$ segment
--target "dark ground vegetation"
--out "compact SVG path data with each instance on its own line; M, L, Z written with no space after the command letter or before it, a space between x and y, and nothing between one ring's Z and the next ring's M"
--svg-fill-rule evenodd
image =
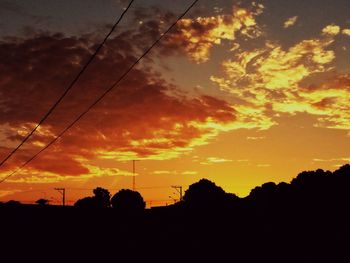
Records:
M37 205L23 205L13 201L0 205L1 241L1 252L3 259L7 253L12 260L3 262L21 262L14 259L21 258L26 262L34 262L38 261L53 262L60 260L67 262L105 261L112 262L223 262L350 262L350 166L346 165L333 172L320 170L303 172L289 183L267 183L252 190L249 196L242 198L224 192L222 188L205 179L193 184L185 193L183 201L170 206L145 209L142 196L130 190L122 190L112 197L106 189L96 188L93 196L79 200L74 207L64 207L47 205L43 201Z

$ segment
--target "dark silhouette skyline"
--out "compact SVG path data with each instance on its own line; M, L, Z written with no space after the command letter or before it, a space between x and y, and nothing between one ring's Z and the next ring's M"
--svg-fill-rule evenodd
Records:
M183 201L177 203L184 203L188 206L198 207L203 206L207 208L216 206L219 204L232 203L239 200L258 200L258 202L272 202L280 200L284 198L295 196L299 198L311 198L311 196L322 196L327 193L331 196L338 196L344 194L348 185L350 184L350 179L345 175L350 172L350 165L346 164L333 172L320 169L313 171L304 171L300 173L288 183L284 182L277 183L271 182L267 182L252 189L246 197L241 198L233 193L228 193L211 181L204 178L195 183L191 184L184 194ZM145 208L145 202L139 192L126 189L122 189L112 196L108 189L97 187L92 191L94 196L88 196L80 199L75 202L74 206L78 207L105 208L116 207L118 202L122 203L118 205L122 207L129 201L132 205L139 206ZM48 205L50 201L44 198L40 198L34 203L42 205ZM21 202L16 200L11 200L2 204L21 204Z
M57 254L58 259L66 256L87 260L94 257L133 262L152 260L156 262L164 262L164 258L172 257L169 261L182 260L186 262L294 262L349 262L350 210L350 165L346 164L333 172L320 170L300 172L290 183L265 183L253 189L247 197L240 198L233 194L227 193L213 182L203 179L191 185L185 192L183 200L171 205L147 209L140 193L127 189L123 189L111 196L108 190L98 187L94 189L93 195L77 201L74 207L45 205L22 205L14 200L0 205L0 223L4 226L1 237L6 240L3 252L26 250L25 260L41 258L41 254L37 252L36 248ZM14 253L20 257L25 255ZM58 249L63 245L64 250Z

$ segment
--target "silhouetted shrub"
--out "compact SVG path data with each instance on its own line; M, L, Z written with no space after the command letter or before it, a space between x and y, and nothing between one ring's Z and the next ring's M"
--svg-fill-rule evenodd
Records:
M106 208L110 207L110 200L111 196L110 192L106 189L99 187L98 187L94 189L93 192L95 196L94 197L96 200L96 205L101 208Z
M80 199L75 202L74 206L80 208L95 208L99 207L97 205L96 199L93 197L85 197L81 199Z
M17 207L22 205L21 202L14 200L10 200L4 204L6 205L4 206L11 207Z
M199 208L210 208L227 206L237 200L239 198L233 194L227 194L222 188L218 186L214 183L206 179L201 179L201 180L189 186L188 190L186 190L183 198L184 204L190 207Z
M114 209L125 212L139 212L144 210L145 208L145 203L140 193L138 192L127 189L122 189L113 196L111 200L111 204Z
M263 185L255 187L256 188L252 189L249 195L250 197L255 199L260 198L266 199L267 198L271 197L275 192L277 188L276 184L273 182L267 182L269 183L264 183Z
M347 176L350 181L350 166L349 164L345 164L333 173L336 176Z
M75 207L86 208L106 208L110 207L110 194L108 190L100 187L98 187L93 190L94 196L92 197L86 197L78 200L74 205Z
M38 199L35 203L39 205L40 206L45 206L49 204L49 200L41 198L42 199Z

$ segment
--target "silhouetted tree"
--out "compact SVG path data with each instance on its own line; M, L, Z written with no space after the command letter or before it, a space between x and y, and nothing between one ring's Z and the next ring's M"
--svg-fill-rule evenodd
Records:
M298 262L349 262L349 227L350 217L349 208L350 166L346 165L333 172L319 170L300 173L291 183L266 183L252 190L248 198L237 199L235 195L227 193L212 182L204 179L190 186L185 194L183 203L173 206L151 209L141 217L122 216L122 213L112 211L92 213L71 209L33 209L31 205L14 209L0 208L2 227L1 236L4 240L16 240L20 237L19 246L14 246L15 252L28 247L35 252L41 243L56 248L61 245L61 239L54 244L56 236L65 236L68 244L62 252L65 257L69 257L71 252L84 250L88 253L76 253L78 257L91 257L89 251L97 252L99 256L115 256L115 248L118 247L118 258L138 256L143 260L155 246L159 252L151 254L154 262L165 258L174 251L174 247L168 244L181 244L176 252L182 258L195 262L207 261L220 262L232 261L245 262L293 263ZM133 208L142 210L145 204L139 193L123 189L112 198L113 207L128 212ZM94 196L79 200L76 205L96 207L99 194L94 192ZM224 206L229 209L212 209L232 202L226 200L236 200L236 206ZM10 245L2 250L6 251L13 246L13 242L4 242ZM200 204L203 210L186 204ZM109 242L110 235L116 237L113 242ZM33 242L36 238L40 242ZM4 235L7 229L9 234Z
M342 166L337 170L332 173L336 176L346 176L349 181L350 179L350 165L348 164L346 164Z
M306 211L311 207L320 209L324 209L337 206L339 207L343 207L347 206L350 200L349 190L350 180L350 165L346 164L334 172L326 171L319 169L315 171L304 171L291 181L291 185L295 198L301 206L303 206Z
M49 200L41 198L39 199L38 199L35 203L41 206L45 206L49 204Z
M191 207L203 208L207 208L220 207L225 206L231 202L233 202L238 199L236 195L232 194L227 194L222 188L218 186L214 183L206 179L201 179L200 181L191 185L187 191L186 189L183 199L185 204Z
M97 206L102 208L106 208L110 207L110 200L111 196L110 192L106 189L99 187L98 187L93 190L94 196L94 197L96 200Z
M327 183L329 175L330 177L333 174L329 171L323 171L322 169L318 169L315 171L305 171L301 173L297 174L299 175L291 181L291 184L296 187L303 190L308 190L320 188L324 187Z
M10 207L17 207L22 205L21 202L14 200L10 200L4 204L7 206Z
M249 198L257 200L259 200L260 202L265 201L263 202L268 201L273 198L274 198L275 193L276 195L277 185L273 182L267 182L269 183L264 183L263 185L255 187L256 188L252 189L249 195Z
M86 197L78 200L74 205L75 207L86 208L106 208L110 207L110 194L108 190L100 187L98 187L93 190L94 196L90 197Z
M75 202L74 206L80 208L97 208L96 199L93 197L85 197L81 199L80 199Z
M124 212L139 212L144 210L145 208L145 203L140 193L138 192L127 189L122 189L113 196L111 200L111 204L114 209L117 209Z

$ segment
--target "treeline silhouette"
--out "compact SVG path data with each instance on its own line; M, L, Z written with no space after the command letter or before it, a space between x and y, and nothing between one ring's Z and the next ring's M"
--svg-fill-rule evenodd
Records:
M350 242L350 165L346 164L334 172L320 170L302 172L288 184L284 182L277 184L270 182L253 189L247 197L239 198L234 194L228 193L211 181L203 179L191 185L185 192L183 200L173 205L145 209L145 203L139 192L123 189L112 196L108 190L98 187L93 190L93 196L86 197L77 201L73 207L49 206L45 199L39 199L36 205L30 206L11 201L0 205L1 223L6 231L2 231L3 240L7 240L10 245L4 247L8 250L19 248L26 251L28 257L38 258L42 255L36 250L36 246L55 254L58 258L66 256L75 257L80 261L97 255L100 261L104 257L116 260L143 261L148 260L166 262L178 261L193 262L209 261L216 262L350 262L349 250ZM63 237L63 243L57 242L57 237Z

